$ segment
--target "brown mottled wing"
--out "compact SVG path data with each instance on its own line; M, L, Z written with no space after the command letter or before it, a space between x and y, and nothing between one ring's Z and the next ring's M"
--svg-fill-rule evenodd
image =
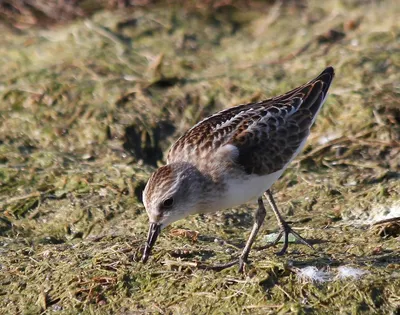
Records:
M246 173L263 175L272 173L281 169L295 157L310 132L310 129L325 99L334 75L333 68L329 67L317 77L317 78L302 86L290 92L278 97L265 101L264 108L268 112L258 119L259 114L251 117L243 124L244 128L239 128L228 143L236 146L239 150L239 155L236 162L243 167Z
M196 158L203 149L217 149L227 141L235 130L235 129L241 122L241 117L246 111L247 104L245 104L223 110L201 121L190 129L182 136L178 139L170 149L167 158L167 162L169 163L181 161L195 162ZM225 127L224 124L228 124Z
M248 173L267 174L283 163L297 145L299 144L297 139L303 139L308 135L312 120L318 111L333 77L333 68L328 68L316 78L308 83L280 96L260 102L241 105L224 110L213 115L198 123L177 140L168 153L167 163L186 161L196 164L203 151L212 153L225 144L232 144L238 147L240 153L237 161ZM278 150L279 155L273 153L278 145L285 145L284 153Z

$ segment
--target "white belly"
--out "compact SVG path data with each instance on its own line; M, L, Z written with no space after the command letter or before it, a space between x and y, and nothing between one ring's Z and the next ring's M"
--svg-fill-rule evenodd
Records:
M306 137L300 145L288 163L280 170L270 174L261 176L254 176L256 175L249 176L243 179L236 179L234 180L230 179L227 184L227 189L226 193L221 195L220 203L218 203L216 211L225 209L241 205L246 203L250 201L256 200L276 182L294 158L300 153L304 146L306 142Z
M227 183L227 191L221 197L220 203L218 205L219 210L233 207L241 205L250 201L258 199L265 191L269 189L272 185L280 176L284 170L281 170L267 175L261 176L248 176L247 178L241 179L229 180L229 183Z

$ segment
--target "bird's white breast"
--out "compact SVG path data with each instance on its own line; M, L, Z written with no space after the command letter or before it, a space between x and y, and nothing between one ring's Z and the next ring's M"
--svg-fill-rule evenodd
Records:
M219 210L237 206L241 205L250 201L255 200L261 196L265 191L269 189L272 185L280 176L283 173L284 169L275 172L267 175L260 176L254 175L250 175L245 177L239 178L229 178L226 183L226 190L221 196L218 206Z
M276 182L291 162L302 150L305 145L307 138L307 136L302 142L290 160L282 169L270 174L261 176L255 175L249 175L236 178L231 176L231 177L226 178L226 191L221 194L221 199L216 203L215 211L221 210L241 205L250 201L256 200Z

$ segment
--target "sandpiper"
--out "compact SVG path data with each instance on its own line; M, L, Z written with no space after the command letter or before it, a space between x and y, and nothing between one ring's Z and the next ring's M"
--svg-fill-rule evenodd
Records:
M297 240L306 245L311 246L285 222L276 205L270 188L303 148L312 126L325 100L334 75L334 68L328 67L317 78L282 95L259 102L236 106L221 111L199 122L178 139L169 151L166 165L159 168L150 178L143 193L143 201L149 217L150 225L147 240L142 258L143 263L147 261L153 246L162 229L172 223L193 214L214 212L243 204L251 200L259 200L253 227L244 249L238 259L223 265L218 265L220 269L239 263L239 270L243 270L253 243L265 217L266 212L262 198L265 195L278 221L280 232L273 244L277 243L284 234L284 246L278 254L283 254L288 246L288 235L293 234Z

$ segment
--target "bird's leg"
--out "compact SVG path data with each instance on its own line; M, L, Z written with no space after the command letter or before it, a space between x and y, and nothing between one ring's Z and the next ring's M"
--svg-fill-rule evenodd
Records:
M277 219L280 230L279 234L274 241L270 244L259 249L268 247L272 245L276 245L284 234L284 245L281 251L278 252L277 255L283 255L286 251L288 246L288 242L289 234L292 234L296 240L309 247L314 249L312 245L310 244L290 227L288 223L284 220L277 207L275 202L271 190L266 190L265 195Z
M256 238L257 234L263 223L266 215L266 211L263 202L262 197L258 198L258 208L255 214L255 219L251 233L242 252L242 253L239 257L239 271L242 272L244 271L244 267L247 262L248 256L250 252L252 246Z
M251 233L241 254L238 259L237 259L225 264L211 266L203 265L197 266L202 269L216 270L219 271L232 266L239 262L239 271L244 273L244 267L247 262L248 256L252 246L256 238L256 236L264 220L266 215L266 211L263 203L262 196L258 200L258 204L259 206L255 214L255 221Z

